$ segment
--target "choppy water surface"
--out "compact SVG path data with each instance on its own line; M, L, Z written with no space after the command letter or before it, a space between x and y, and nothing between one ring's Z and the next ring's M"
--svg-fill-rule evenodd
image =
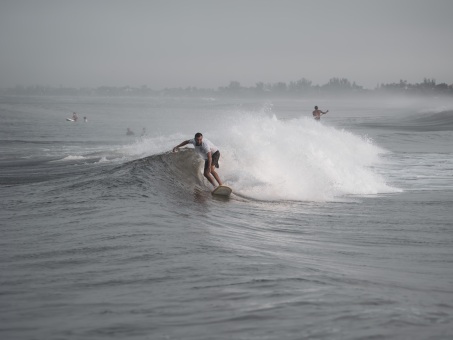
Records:
M267 339L334 338L345 339L382 338L447 339L453 335L453 232L452 228L453 184L453 105L387 101L327 101L323 102L222 99L6 97L0 99L1 258L0 333L4 339L101 339L115 337L125 339ZM172 147L200 131L221 149L220 176L235 190L230 199L213 198L200 170L202 163L190 149L171 154ZM330 110L318 124L310 117L313 104ZM66 122L73 110L89 121ZM133 138L125 135L127 126L137 133ZM139 137L144 126L147 135Z

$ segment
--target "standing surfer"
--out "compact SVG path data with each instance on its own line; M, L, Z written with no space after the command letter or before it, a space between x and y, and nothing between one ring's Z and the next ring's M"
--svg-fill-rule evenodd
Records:
M188 140L184 141L178 145L173 148L174 153L180 147L190 144L194 145L195 151L205 160L204 171L204 175L213 186L216 187L213 176L221 187L222 183L218 175L215 170L215 168L219 168L219 163L220 153L217 147L211 142L207 139L203 139L203 135L198 131L193 139Z
M318 106L316 106L314 107L315 111L314 109L313 114L315 120L320 120L321 115L324 114L328 113L330 111L328 110L324 112L318 109Z

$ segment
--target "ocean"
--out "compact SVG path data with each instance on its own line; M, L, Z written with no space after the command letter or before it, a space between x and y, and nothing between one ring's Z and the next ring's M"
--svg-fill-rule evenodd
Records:
M453 98L370 98L272 99L223 98L0 96L0 156L1 234L0 335L2 339L443 339L453 338ZM192 137L199 131L221 150L219 175L234 191L229 199L211 196L212 187L202 176L203 163L188 146L173 154L172 147ZM318 123L311 116L314 105L329 111ZM74 111L80 116L77 122L66 121ZM127 127L136 135L126 136Z

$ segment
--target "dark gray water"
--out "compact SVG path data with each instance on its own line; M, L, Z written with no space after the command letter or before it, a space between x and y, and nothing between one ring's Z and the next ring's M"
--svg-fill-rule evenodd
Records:
M328 113L319 124L310 119L311 101L251 101L203 99L0 97L1 273L0 298L0 334L3 339L304 339L410 339L445 339L453 337L453 157L453 112L449 103L429 109L413 103L377 102L326 102ZM190 149L171 154L171 148L200 130L221 149L220 176L235 190L230 199L215 199L201 174L199 161ZM74 110L89 121L65 122ZM128 126L137 133L133 138L124 135ZM139 137L144 126L148 134Z

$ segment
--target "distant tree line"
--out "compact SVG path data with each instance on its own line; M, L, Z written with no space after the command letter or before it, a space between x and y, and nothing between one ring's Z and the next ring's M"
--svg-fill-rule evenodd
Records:
M453 84L449 85L445 83L437 84L435 80L426 78L420 83L410 84L405 80L401 80L397 83L380 84L373 90L368 90L345 78L331 78L325 85L315 85L308 79L302 78L296 81L271 83L258 82L253 87L244 87L237 81L231 81L228 86L220 87L216 89L206 89L194 87L167 88L160 90L154 90L145 85L138 87L125 86L121 87L102 86L95 88L85 88L55 87L38 85L34 86L17 86L13 88L0 89L0 94L19 95L44 95L97 96L192 96L259 96L266 97L277 96L300 97L319 95L349 95L374 94L441 95L453 96Z
M403 93L419 95L453 95L453 84L449 85L445 83L436 84L435 79L424 78L423 82L415 84L410 84L405 80L400 80L399 83L383 84L378 87L378 90L382 92L393 93Z
M356 84L355 82L351 83L348 79L342 78L331 78L327 84L321 86L319 85L313 85L311 81L302 77L300 80L294 81L287 83L283 82L269 83L258 82L254 87L242 87L239 82L233 81L226 87L219 87L218 92L233 95L275 95L300 96L318 94L342 94L351 93L368 92L363 87Z

